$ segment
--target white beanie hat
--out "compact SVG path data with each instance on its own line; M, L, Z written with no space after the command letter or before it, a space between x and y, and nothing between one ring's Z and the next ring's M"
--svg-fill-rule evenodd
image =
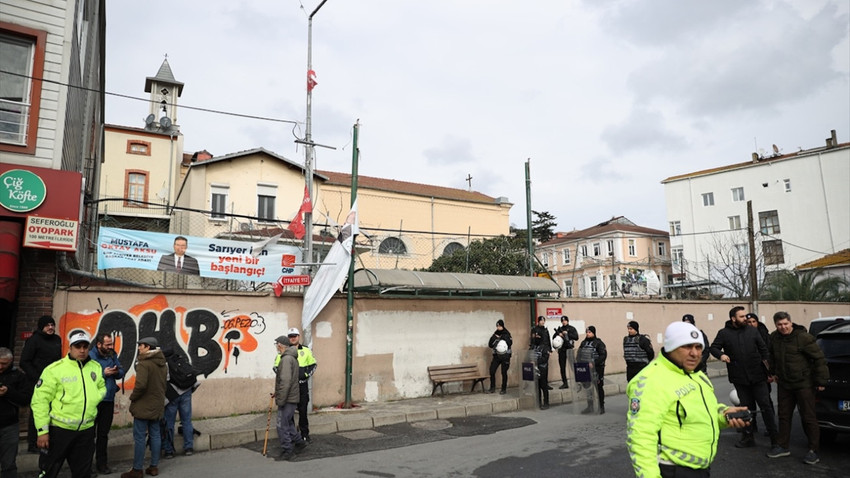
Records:
M704 344L701 331L693 325L687 322L678 321L670 324L665 331L664 338L663 347L665 351L670 352L683 345L696 344Z

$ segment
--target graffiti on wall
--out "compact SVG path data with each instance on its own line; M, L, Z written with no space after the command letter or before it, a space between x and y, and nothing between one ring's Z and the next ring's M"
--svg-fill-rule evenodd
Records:
M159 295L148 301L123 310L111 310L98 299L99 307L94 313L69 312L60 317L58 330L67 353L67 337L76 330L83 330L91 336L101 333L109 333L114 337L116 354L126 373L124 386L131 389L134 382L133 366L137 353L136 343L140 338L155 337L162 349L169 349L187 359L199 374L208 377L217 372L228 373L228 369L238 366L238 359L241 354L257 351L258 337L266 331L266 319L256 312L248 313L229 311L216 312L206 308L172 307L164 295Z

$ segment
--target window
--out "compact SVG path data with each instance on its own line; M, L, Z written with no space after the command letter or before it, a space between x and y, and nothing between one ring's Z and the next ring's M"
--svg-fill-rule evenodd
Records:
M455 252L464 250L464 246L457 242L452 242L445 246L443 253L443 256L449 256L454 254Z
M778 216L778 211L774 210L769 211L759 212L759 224L762 235L763 234L773 235L781 232Z
M636 243L635 239L629 239L628 242L628 248L629 256L634 257L636 256Z
M257 190L258 199L257 216L259 220L271 221L276 218L275 211L275 207L277 187L273 185L269 185L259 184Z
M742 187L731 188L732 198L733 202L737 202L744 201L745 199L744 192L744 188Z
M674 265L679 266L683 263L684 259L683 258L683 248L679 247L675 247L671 249L672 261Z
M565 297L572 297L573 293L573 289L572 282L569 280L565 280L564 283L564 293Z
M707 207L708 206L712 206L714 205L714 201L713 192L709 192L711 193L706 193L702 194L703 205Z
M35 153L40 105L42 82L30 78L43 78L46 37L46 32L0 22L0 51L2 51L2 71L0 71L0 150L31 155Z
M783 179L784 189L786 193L791 192L791 180L789 179Z
M672 221L669 223L670 227L670 235L672 236L676 236L681 235L681 222L679 221Z
M729 229L734 231L737 230L741 229L741 223L740 216L736 215L737 216L730 216L728 217Z
M593 243L593 254L595 257L601 255L601 244L597 242L598 243Z
M767 240L762 243L764 262L765 265L775 265L784 263L784 257L782 244L782 240Z
M591 277L589 278L590 282L590 296L593 297L598 297L598 289L597 278L595 277Z
M659 257L660 256L666 256L666 243L664 242L659 241L657 244L657 249Z
M394 254L399 255L407 253L405 244L402 240L396 237L388 237L380 243L378 251L381 254Z
M229 188L226 186L211 185L210 208L210 217L216 219L224 219L227 208Z
M748 244L744 243L740 243L738 244L734 244L736 258L740 260L749 260L749 248Z
M127 170L125 173L125 206L136 207L147 207L146 204L148 197L148 174L146 171L132 170Z
M150 142L135 140L127 140L127 153L130 154L144 155L149 156L151 155L150 148L151 143Z
M547 252L545 252L541 254L542 258L542 262L545 267L548 267L549 265L549 255L551 255Z
M586 257L588 256L587 251L588 253L587 245L581 245L581 257Z
M563 264L570 264L571 262L570 250L569 248L565 248L562 252L562 260Z
M613 256L614 248L614 241L612 240L607 240L606 244L607 250L608 251L606 251L609 256Z

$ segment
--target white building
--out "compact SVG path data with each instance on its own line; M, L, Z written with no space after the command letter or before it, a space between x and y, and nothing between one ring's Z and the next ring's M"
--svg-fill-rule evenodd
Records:
M795 153L760 157L754 153L751 161L669 177L663 181L670 232L674 271L683 284L711 283L715 292L740 296L749 295L748 273L749 260L747 203L751 203L754 228L755 255L760 279L772 271L784 269L792 270L798 265L847 248L850 241L850 143L838 144L834 129L824 147L802 150Z

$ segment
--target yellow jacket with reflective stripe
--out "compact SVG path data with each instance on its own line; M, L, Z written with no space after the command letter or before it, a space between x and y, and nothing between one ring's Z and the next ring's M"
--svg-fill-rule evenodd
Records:
M673 464L696 469L708 468L716 455L720 430L727 426L723 411L728 407L717 402L712 384L705 374L698 371L687 373L669 360L662 352L629 382L627 390L629 406L627 413L627 445L636 476L647 478L660 477L659 463Z
M106 394L106 388L101 365L87 355L85 361L79 362L68 355L46 367L35 387L31 405L35 426L39 436L48 433L50 425L70 430L83 430L93 426L97 411L97 406Z

